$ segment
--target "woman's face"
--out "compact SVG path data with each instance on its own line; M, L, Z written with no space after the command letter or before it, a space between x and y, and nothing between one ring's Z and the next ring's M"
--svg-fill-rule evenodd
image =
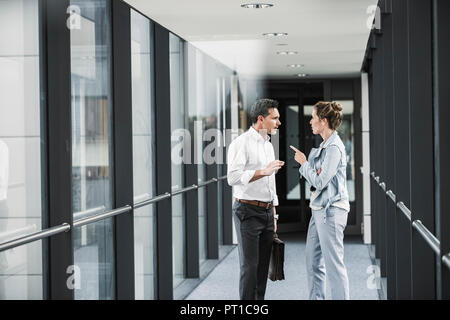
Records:
M326 123L325 121L320 119L317 114L316 111L316 109L314 107L312 114L312 118L310 121L311 128L314 135L321 134L323 131L326 125Z

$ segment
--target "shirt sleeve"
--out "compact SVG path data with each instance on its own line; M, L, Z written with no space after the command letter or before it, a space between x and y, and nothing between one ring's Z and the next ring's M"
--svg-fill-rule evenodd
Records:
M247 153L245 149L245 145L244 141L235 141L235 143L232 143L228 151L227 158L228 167L227 174L227 181L230 186L239 185L247 185L253 177L256 170L245 170L245 166L247 162Z
M318 175L315 169L310 166L309 162L305 162L299 169L300 174L315 188L320 191L326 187L331 180L336 174L341 158L341 153L338 147L332 145L327 148L326 153L321 169L321 173Z
M273 206L278 206L279 204L278 197L276 193L273 200Z
M274 190L273 206L278 206L279 204L276 188L276 175L274 172L273 177L271 184L272 183L273 192ZM275 159L275 151L273 145L271 145L272 147L270 148L271 152L271 156L270 161L274 161Z

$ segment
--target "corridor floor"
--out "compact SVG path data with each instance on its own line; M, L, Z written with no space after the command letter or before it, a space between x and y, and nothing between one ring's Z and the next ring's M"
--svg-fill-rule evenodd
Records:
M268 280L266 295L266 300L304 300L308 299L306 272L305 263L305 255L306 233L289 233L279 235L280 239L285 242L285 263L284 267L285 275L285 280L273 282ZM363 243L361 236L346 236L344 240L345 245L344 258L348 273L350 288L350 299L355 300L379 300L378 290L374 288L373 273L371 273L374 268L369 252L369 247ZM236 246L223 260L186 298L186 300L239 300L239 267L238 250ZM330 291L327 287L327 297L329 300L330 295Z

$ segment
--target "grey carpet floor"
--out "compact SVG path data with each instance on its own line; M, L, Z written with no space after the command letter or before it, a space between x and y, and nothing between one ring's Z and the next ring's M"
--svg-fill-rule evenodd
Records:
M285 280L273 282L269 280L268 281L265 299L270 300L304 300L308 299L305 259L305 250L306 238L304 233L279 234L280 239L285 242L285 263L284 267L285 275ZM239 265L238 250L236 246L224 259L186 298L186 300L239 300ZM367 271L368 267L373 264L369 254L368 246L363 243L360 236L346 236L344 240L345 245L344 252L344 260L346 265L349 278L350 292L350 299L355 300L379 300L378 291L370 288L368 284L370 275ZM330 295L330 291L327 287L327 297L329 300Z

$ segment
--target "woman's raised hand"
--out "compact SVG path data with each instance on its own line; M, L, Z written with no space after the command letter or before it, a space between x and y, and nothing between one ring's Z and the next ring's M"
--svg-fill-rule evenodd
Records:
M302 152L291 145L290 144L290 148L295 151L295 155L294 157L295 161L302 165L307 161L307 159L304 153L302 153Z

